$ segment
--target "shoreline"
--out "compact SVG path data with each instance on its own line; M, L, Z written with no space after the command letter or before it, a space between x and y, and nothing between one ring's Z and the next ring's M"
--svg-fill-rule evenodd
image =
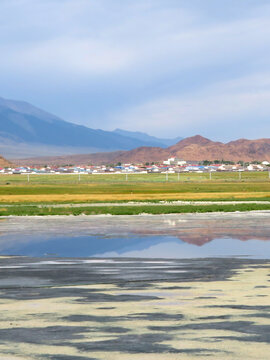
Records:
M65 207L63 208L75 207L92 207L113 206L117 207L132 206L172 206L176 205L183 206L191 205L195 206L218 205L232 205L249 204L270 205L270 201L252 200L221 200L195 201L197 200L191 201L179 200L165 201L161 200L156 202L150 201L138 201L116 202L92 202L76 203L29 203L31 204L23 203L8 203L0 204L0 206L7 207L22 206L27 207L36 206L40 208L46 208L50 207L54 208L58 208Z

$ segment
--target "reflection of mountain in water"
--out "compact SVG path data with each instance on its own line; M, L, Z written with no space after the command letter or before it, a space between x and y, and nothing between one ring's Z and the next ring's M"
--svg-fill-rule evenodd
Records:
M215 239L232 238L243 241L254 240L270 241L270 232L269 219L260 219L260 222L251 225L251 222L244 219L242 221L238 218L236 219L232 219L216 221L211 220L195 221L191 225L175 221L171 221L165 229L152 230L148 229L136 230L134 232L141 235L168 235L176 237L185 242L193 245L202 246L210 242Z
M163 236L143 236L141 237L137 236L117 238L107 238L89 236L67 237L57 237L45 238L36 236L34 237L21 238L8 244L4 245L0 242L0 254L5 255L10 254L28 256L42 256L50 254L67 257L82 257L95 256L109 252L116 252L119 254L123 254L127 252L136 250L139 251L155 246L168 241L168 238Z
M235 254L241 246L241 251L249 248L250 255L254 249L263 247L268 252L269 248L267 242L270 238L270 213L259 214L254 213L244 214L234 214L190 214L146 216L135 216L85 217L7 218L1 223L0 246L0 254L16 254L32 256L41 256L45 254L56 254L60 256L102 256L102 254L111 254L111 256L139 253L148 257L152 250L152 254L158 249L160 257L165 256L164 251L170 252L171 257L183 255L186 250L191 257L193 253L199 256L214 248L215 252L221 255L234 249ZM240 243L234 240L246 241L251 240L261 240L261 244L251 241L243 248ZM223 241L212 241L222 239Z

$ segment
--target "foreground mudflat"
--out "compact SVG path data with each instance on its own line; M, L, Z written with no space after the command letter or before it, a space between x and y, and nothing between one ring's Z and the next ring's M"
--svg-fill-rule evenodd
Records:
M213 259L166 260L162 259L149 260L135 259L42 259L23 257L1 257L0 262L0 350L1 358L9 360L30 360L38 359L69 360L98 359L102 360L151 359L243 359L266 359L270 349L270 298L269 283L270 261L265 260Z

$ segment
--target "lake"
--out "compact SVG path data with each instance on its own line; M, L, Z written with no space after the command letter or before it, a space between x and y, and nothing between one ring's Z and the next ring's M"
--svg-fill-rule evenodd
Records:
M0 254L7 255L73 257L120 257L153 258L186 258L209 257L235 257L270 258L270 212L248 213L164 215L120 216L40 217L10 217L2 219L0 225Z
M17 217L0 218L0 357L6 360L177 360L214 359L231 360L268 359L270 351L270 212L265 212L227 214L143 215L139 216Z

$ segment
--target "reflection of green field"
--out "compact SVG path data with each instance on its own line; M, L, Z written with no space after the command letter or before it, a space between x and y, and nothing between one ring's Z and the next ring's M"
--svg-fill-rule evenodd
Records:
M79 183L79 175L30 175L30 182L27 182L27 175L22 175L0 176L0 202L25 203L61 202L65 203L80 202L97 202L138 201L179 200L270 200L270 182L268 178L268 173L263 172L257 173L241 173L242 181L237 180L239 174L235 173L213 173L211 182L208 178L209 174L181 174L178 182L178 174L169 174L166 182L166 174L128 175L128 179L126 182L126 176L122 174L118 175L81 175Z

